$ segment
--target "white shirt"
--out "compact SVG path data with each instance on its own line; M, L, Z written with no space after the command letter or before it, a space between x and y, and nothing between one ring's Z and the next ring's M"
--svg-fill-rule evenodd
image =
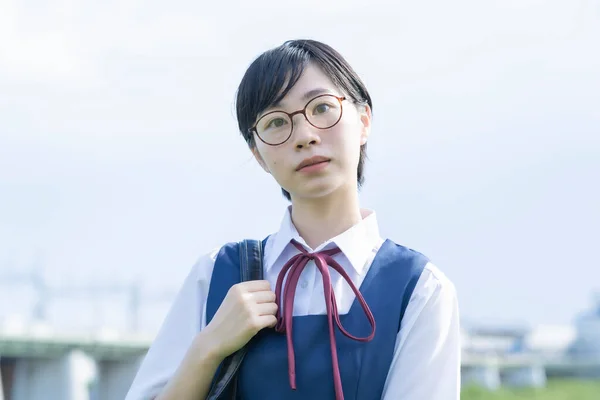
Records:
M382 399L387 400L458 400L460 396L460 357L461 353L458 303L455 288L451 281L432 263L427 263L416 285L404 315L397 337L393 358L385 384ZM219 248L198 259L187 277L138 371L125 400L147 400L157 396L177 369L195 336L206 325L205 308L213 267ZM342 252L335 257L358 288L362 282L383 240L380 236L375 213L371 211L363 211L363 219L359 223L315 249L311 249L299 235L292 222L288 207L278 232L269 237L264 250L265 279L269 281L274 291L278 275L286 261L299 252L290 242L293 238L312 252L338 246ZM326 314L321 275L312 261L302 271L295 296L293 315ZM355 296L351 288L335 270L330 269L332 285L334 289L339 313L344 314L348 312Z

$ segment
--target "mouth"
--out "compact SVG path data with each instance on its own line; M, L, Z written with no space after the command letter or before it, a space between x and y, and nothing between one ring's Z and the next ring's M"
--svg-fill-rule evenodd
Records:
M316 156L304 160L297 166L296 171L306 170L311 169L313 169L317 167L323 166L329 163L330 159L320 156Z

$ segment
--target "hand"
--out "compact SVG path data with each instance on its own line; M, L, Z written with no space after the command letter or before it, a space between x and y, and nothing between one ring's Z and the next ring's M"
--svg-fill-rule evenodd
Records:
M255 280L238 283L230 288L225 298L212 319L203 332L211 337L210 341L216 346L215 350L220 357L225 358L241 348L263 328L276 326L277 320L277 309L275 293L271 290L269 281L264 280Z

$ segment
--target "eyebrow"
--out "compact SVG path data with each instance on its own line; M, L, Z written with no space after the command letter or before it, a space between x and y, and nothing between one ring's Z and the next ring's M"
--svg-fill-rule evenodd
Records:
M302 98L303 101L307 101L319 95L324 94L332 94L332 91L328 89L322 88L317 88L310 90L303 95ZM272 105L269 109L280 108L281 108L281 102L277 102Z
M308 100L312 98L321 94L330 94L331 92L330 90L323 88L316 88L305 93L302 98L304 100Z

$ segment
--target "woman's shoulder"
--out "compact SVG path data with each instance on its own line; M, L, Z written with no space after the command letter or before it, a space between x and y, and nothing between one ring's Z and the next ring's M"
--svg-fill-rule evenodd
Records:
M200 282L209 280L213 270L216 259L223 246L217 246L219 247L214 247L209 250L202 253L200 255L192 265L191 269L189 273L188 277L196 281L196 282Z
M403 256L410 259L414 262L418 263L422 265L422 269L419 280L420 286L429 287L427 288L451 293L455 293L455 287L453 282L439 266L430 258L422 252L390 240L396 246L402 250Z
M215 263L219 257L226 256L235 256L234 252L238 252L237 247L242 240L234 241L226 242L218 246L214 247L200 255L193 264L189 275L199 281L209 281L213 271ZM260 240L265 241L262 239L255 239Z

